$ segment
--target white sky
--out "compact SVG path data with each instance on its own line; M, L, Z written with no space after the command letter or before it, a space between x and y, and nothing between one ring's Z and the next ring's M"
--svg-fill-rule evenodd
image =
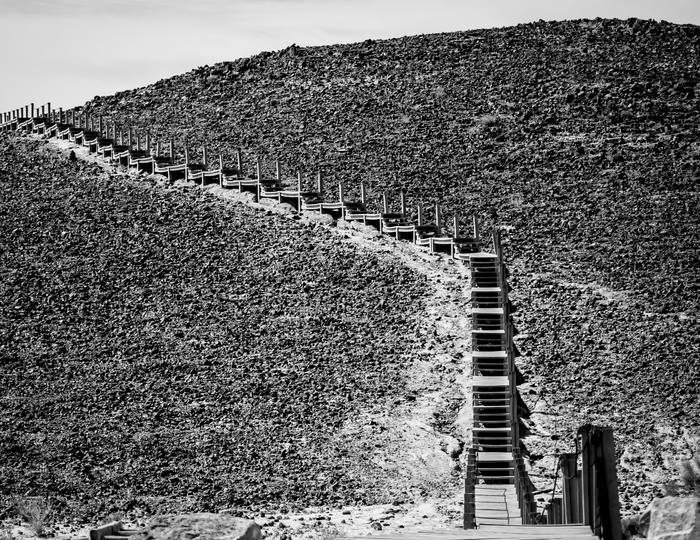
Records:
M679 23L700 24L700 0L0 0L0 113L34 103L38 106L50 101L55 108L80 105L92 97L147 85L160 79L183 73L199 66L285 48L293 43L302 46L335 44L422 34L507 26L539 20L557 20L598 17L656 19Z

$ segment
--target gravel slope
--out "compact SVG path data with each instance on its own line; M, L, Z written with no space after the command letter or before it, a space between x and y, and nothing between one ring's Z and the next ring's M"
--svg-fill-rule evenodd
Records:
M449 213L477 213L487 227L494 225L502 229L520 332L521 369L532 388L524 388L525 399L534 411L529 426L535 438L525 440L534 458L534 479L548 484L553 465L547 455L569 448L574 426L587 421L614 426L623 465L623 500L627 511L646 503L673 468L667 457L683 453L698 440L700 347L698 326L699 204L698 185L700 105L697 94L700 28L632 19L627 21L597 19L560 22L540 22L514 27L310 48L295 47L196 70L143 88L93 100L85 108L159 138L187 142L192 149L204 143L229 158L238 145L247 157L281 158L288 168L312 174L319 166L327 177L328 196L334 196L334 181L343 180L356 192L360 179L366 182L374 205L385 189L396 199L399 188L406 190L409 204L441 202Z
M421 397L408 375L426 342L421 318L433 290L426 279L386 254L374 253L323 229L223 201L193 188L170 189L108 173L89 163L71 162L42 143L3 139L0 161L0 290L0 400L0 481L4 495L26 493L50 496L62 516L97 521L112 512L132 510L140 515L163 511L269 508L390 502L413 497L403 479L375 463L372 429L360 436L343 434L344 427L361 425L358 416L385 415L409 407ZM446 484L453 483L448 466Z
M515 27L310 48L297 47L206 67L143 88L94 99L85 109L162 140L186 141L192 150L206 142L211 154L222 152L230 160L236 147L242 147L249 167L255 154L265 158L268 173L273 158L281 157L287 170L302 169L308 183L319 166L327 179L328 196L334 196L334 181L343 180L354 195L361 179L366 182L374 205L382 191L406 190L409 204L441 202L448 212L477 213L487 227L494 225L502 229L517 313L519 364L527 382L521 391L534 414L525 421L532 434L524 439L533 459L533 478L543 486L551 484L552 454L569 448L574 428L585 421L614 426L617 436L623 506L628 513L646 505L672 471L672 457L685 454L700 438L698 288L700 199L698 195L699 101L696 92L700 28L638 20L595 20L526 24Z

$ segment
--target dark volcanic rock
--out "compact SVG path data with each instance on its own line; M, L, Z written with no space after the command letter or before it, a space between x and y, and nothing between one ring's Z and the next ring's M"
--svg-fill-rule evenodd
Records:
M336 181L342 180L354 191L362 179L377 205L381 191L406 190L409 204L442 202L447 213L476 213L487 226L502 229L521 333L521 370L549 401L562 406L561 440L570 440L576 424L591 421L614 425L620 449L626 444L640 445L653 464L640 478L623 478L623 491L653 493L652 470L665 467L663 453L681 449L667 442L698 435L700 356L698 332L699 202L700 111L698 97L700 30L695 26L631 19L626 21L597 19L560 22L541 22L514 27L310 48L295 47L197 70L147 87L86 104L86 109L162 138L184 139L192 146L204 144L229 156L239 145L247 156L280 157L291 170L324 171L330 197Z
M283 498L301 506L382 501L391 496L385 473L367 457L374 448L347 454L339 428L360 412L390 410L407 392L405 370L419 341L417 330L426 291L424 279L389 258L372 255L330 233L219 200L198 190L170 191L142 182L96 174L91 165L61 159L35 142L3 140L0 156L0 375L0 483L5 493L49 495L62 515L98 520L116 510L140 513L206 511L235 506L277 507Z
M262 156L270 173L272 159L279 156L288 171L303 170L308 183L319 167L326 178L327 195L335 198L335 182L343 180L352 198L363 180L375 205L384 189L395 197L404 188L410 205L440 202L449 213L477 213L487 227L501 228L517 314L521 372L538 387L535 399L558 405L562 420L557 426L557 439L570 442L575 425L585 422L607 423L616 429L619 453L634 449L637 461L622 471L623 506L646 500L658 490L655 472L668 466L663 456L686 448L675 442L698 437L700 356L698 259L700 251L699 142L700 111L698 97L700 34L699 27L633 19L627 21L598 19L560 22L541 22L514 27L310 48L297 47L197 69L151 86L93 100L84 108L155 139L185 142L192 148L206 144L212 154L221 152L230 160L236 147L242 147L251 174L253 156ZM20 295L10 309L20 311L33 304ZM166 250L173 246L161 239L155 248Z

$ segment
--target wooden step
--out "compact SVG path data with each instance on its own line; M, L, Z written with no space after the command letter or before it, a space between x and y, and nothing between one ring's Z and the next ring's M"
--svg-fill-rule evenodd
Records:
M508 496L513 495L514 497L516 493L515 486L511 485L496 486L494 485L484 485L476 484L475 487L475 493L486 496L500 493L502 497L504 493Z
M509 382L509 378L505 376L496 377L492 377L474 376L472 382L472 387L508 387L510 383Z
M477 452L477 462L506 461L510 462L514 460L512 454L507 452Z
M476 481L487 485L514 485L514 481L513 477L494 477L477 475L476 477Z
M485 358L483 359L491 358L506 359L508 356L508 351L502 350L504 351L472 351L472 358L480 358L478 359Z

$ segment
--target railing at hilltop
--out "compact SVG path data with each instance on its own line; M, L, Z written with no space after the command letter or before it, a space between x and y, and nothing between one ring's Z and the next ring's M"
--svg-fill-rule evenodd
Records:
M417 223L408 218L405 195L400 193L400 209L391 210L387 193L382 194L380 211L371 212L368 208L365 186L361 182L359 200L347 200L343 184L339 184L337 201L324 200L323 180L319 171L314 188L304 186L301 173L297 172L295 186L283 186L280 163L275 161L275 176L270 178L264 176L260 161L255 159L255 172L247 177L243 172L241 153L236 151L236 165L225 167L222 155L213 163L209 158L206 148L202 148L202 163L191 162L188 149L184 148L184 161L177 163L172 140L162 148L168 151L162 155L160 142L154 147L149 137L142 139L130 129L125 132L112 123L105 122L102 118L79 114L74 110L53 109L50 103L35 110L34 104L3 114L0 131L42 135L66 140L85 147L90 151L125 167L131 167L144 172L161 174L170 181L181 180L191 181L200 185L217 184L221 187L251 194L255 201L270 200L290 205L297 212L317 212L329 215L336 220L341 219L374 227L380 232L401 240L408 240L435 253L444 253L465 261L468 255L479 251L479 231L476 216L472 220L472 231L470 235L461 235L459 216L453 216L452 235L448 234L439 205L435 206L434 223L426 223L424 206L417 204Z

